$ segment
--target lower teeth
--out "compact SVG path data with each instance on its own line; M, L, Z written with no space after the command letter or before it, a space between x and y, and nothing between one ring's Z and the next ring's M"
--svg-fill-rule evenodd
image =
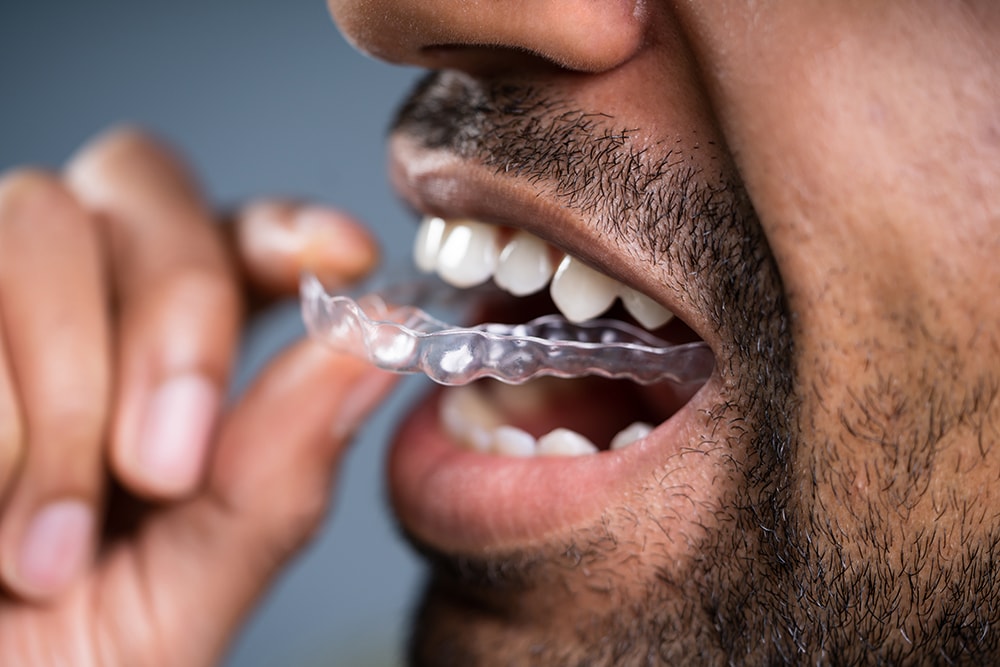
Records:
M444 390L439 408L440 420L447 434L463 447L481 453L515 457L554 456L579 456L598 453L601 449L583 435L566 428L556 428L537 439L525 430L504 423L504 419L490 400L474 385ZM619 450L643 439L653 430L653 426L643 422L634 422L615 435L606 449Z
M613 437L610 443L610 449L615 450L622 449L646 437L653 430L653 426L643 422L634 422L621 431Z
M537 445L537 454L542 455L565 456L576 456L596 453L600 450L585 437L569 429L563 428L558 428L539 438Z
M508 456L521 457L530 457L536 455L537 441L531 434L515 427L504 425L493 430L490 444L489 453Z

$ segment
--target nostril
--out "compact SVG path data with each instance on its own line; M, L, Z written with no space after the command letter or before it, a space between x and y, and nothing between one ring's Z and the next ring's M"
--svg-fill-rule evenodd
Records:
M518 71L530 71L543 74L548 70L555 71L563 69L561 65L550 60L542 55L520 48L499 46L456 44L439 44L422 47L424 66L434 69L454 69L463 71L471 75L485 78L499 76Z

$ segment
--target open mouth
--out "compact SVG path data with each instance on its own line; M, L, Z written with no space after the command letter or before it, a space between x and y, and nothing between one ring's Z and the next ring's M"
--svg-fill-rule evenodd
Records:
M424 422L411 437L425 446L404 445L393 461L425 453L403 468L404 480L420 469L434 478L452 468L459 475L405 503L410 511L458 488L464 504L501 480L501 488L484 494L494 509L505 494L517 497L503 502L508 520L512 501L527 511L538 498L572 491L584 472L565 462L587 460L590 474L608 473L667 429L711 378L715 362L710 348L681 319L646 295L592 268L573 255L528 232L471 220L425 216L414 243L414 261L424 272L435 272L453 289L477 287L491 281L501 289L477 293L479 318L490 323L463 328L444 324L413 305L388 301L377 293L357 299L328 295L314 278L303 283L303 314L313 336L395 372L421 372L447 386L417 413ZM517 485L549 468L559 459L557 475L550 472L528 492L516 492ZM489 475L473 489L465 486L482 473ZM421 291L404 288L402 296L418 297ZM570 488L557 482L570 471ZM519 471L515 462L532 466Z
M516 322L555 310L571 323L594 322L598 340L611 341L628 327L641 327L665 349L699 340L694 332L670 311L642 293L598 271L524 230L516 230L467 219L451 221L428 215L422 220L414 245L414 262L424 272L436 272L444 281L458 288L475 287L491 280L507 295L484 304L479 318L493 322ZM479 453L518 457L553 456L582 456L623 449L647 437L657 425L676 413L704 383L711 368L706 359L695 374L654 383L599 379L536 379L518 387L498 382L476 382L441 392L438 417L447 434L460 446ZM678 364L687 361L636 355L630 362L637 366L632 379L641 377L644 366ZM593 359L591 368L598 368L601 356L616 354L619 350L596 343L577 354ZM585 396L601 396L603 409L596 411L580 410ZM560 361L569 351L560 350L552 362Z
M327 294L318 280L307 276L303 283L303 316L314 337L386 370L403 373L418 372L443 385L466 385L443 394L439 417L452 439L473 451L504 456L577 456L624 448L646 437L657 424L676 412L710 376L715 364L710 348L667 309L645 295L593 269L574 256L561 251L527 231L505 228L467 219L449 221L429 215L421 222L413 250L415 264L426 273L436 272L445 282L436 284L415 279L358 297ZM477 293L481 324L464 327L448 324L422 310L422 301L440 292L454 301L456 289L475 287L491 281L501 290ZM574 414L578 395L586 391L607 397L605 408L614 405L618 421L629 418L627 425L608 431L615 423L604 409L596 422ZM583 430L560 426L555 414L584 426ZM590 376L629 380L615 383L593 380ZM483 378L499 379L502 383L475 382ZM538 381L554 377L575 382ZM529 313L545 313L521 323Z
M678 547L706 524L698 509L714 497L717 457L705 449L705 434L711 432L712 413L729 381L714 368L718 346L704 315L684 300L675 276L644 269L632 248L610 241L591 223L556 205L536 184L500 176L490 168L443 151L428 150L401 134L393 136L392 173L397 190L425 217L417 233L413 256L418 266L460 289L493 282L499 296L483 302L477 320L519 325L539 316L556 314L580 326L610 318L679 349L691 343L708 357L707 367L684 382L662 381L647 384L603 377L542 378L514 386L488 379L435 390L416 406L401 428L389 459L389 489L397 517L409 535L434 549L457 554L491 554L569 538L577 530L600 524L610 510L634 505L638 494L671 478L678 489L661 505L663 530L677 521Z

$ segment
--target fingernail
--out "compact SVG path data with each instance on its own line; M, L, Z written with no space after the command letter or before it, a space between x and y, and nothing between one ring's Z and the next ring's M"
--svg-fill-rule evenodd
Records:
M320 206L310 205L300 209L295 218L295 232L300 238L303 265L312 270L329 271L346 279L358 278L371 270L378 260L378 248L370 233L362 226L349 220L344 214Z
M171 494L180 494L193 490L200 480L220 401L219 394L214 384L202 375L186 374L168 379L160 385L149 402L137 445L136 462L144 479L160 492Z
M47 597L59 592L69 585L89 560L94 526L94 515L89 506L80 500L64 500L50 503L37 512L27 527L18 556L14 585L24 594Z
M353 384L343 403L333 424L332 435L337 439L349 438L358 429L364 419L397 380L399 376L391 373L379 371L370 371Z

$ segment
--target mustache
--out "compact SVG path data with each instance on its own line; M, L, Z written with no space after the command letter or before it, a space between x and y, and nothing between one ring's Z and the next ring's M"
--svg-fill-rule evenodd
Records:
M391 128L430 150L442 150L492 168L498 175L523 179L551 192L561 205L576 212L617 243L641 249L641 261L653 265L673 264L673 275L688 276L685 297L712 315L722 339L731 341L733 354L788 368L792 351L774 342L789 339L788 317L780 277L762 228L736 169L712 160L716 172L708 173L689 157L697 150L671 136L669 144L640 144L635 137L656 136L649 128L627 128L609 114L580 108L551 86L512 80L479 80L457 72L431 73L418 83L397 113ZM758 357L762 349L774 352L771 360Z
M685 222L709 207L725 208L723 200L733 200L727 187L705 187L698 171L688 163L677 148L658 155L633 143L637 128L616 127L614 118L608 114L580 109L548 87L507 81L481 81L451 71L431 74L421 80L400 109L392 125L392 132L404 133L428 149L439 149L495 169L498 174L519 178L551 190L562 205L576 211L622 241L641 240L650 254L664 260Z

